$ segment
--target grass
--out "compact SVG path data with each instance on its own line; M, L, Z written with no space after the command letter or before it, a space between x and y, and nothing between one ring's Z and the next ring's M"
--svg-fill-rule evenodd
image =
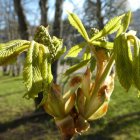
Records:
M130 114L133 112L139 112L140 110L140 98L137 97L137 91L132 87L129 92L126 92L120 85L117 79L115 81L115 89L111 97L111 98L108 111L106 115L106 116L99 120L92 122L91 123L91 127L90 131L86 133L81 136L78 136L74 139L79 140L94 140L92 139L101 140L139 140L140 138L140 116L138 115L133 115L126 117L120 119L115 121L116 116L122 116L126 114ZM34 109L34 104L32 100L27 100L23 98L22 98L25 92L25 88L23 83L22 81L22 77L12 77L4 76L6 77L0 76L0 112L1 116L0 119L0 123L6 122L29 113L30 111L31 113ZM44 123L30 123L30 122L24 125L19 126L16 128L0 134L0 139L9 140L18 140L19 138L22 140L28 139L35 140L49 140L54 139L52 140L57 140L61 137L60 136L56 128L52 129L50 125L47 121L42 122ZM112 118L114 118L114 119L113 123L109 123Z
M30 112L34 110L34 105L32 100L27 100L23 98L23 94L24 95L26 91L24 85L22 81L22 77L18 77L0 76L0 112L1 116L0 118L0 122L3 123L7 121L15 119L15 117L19 117L23 115L27 112Z

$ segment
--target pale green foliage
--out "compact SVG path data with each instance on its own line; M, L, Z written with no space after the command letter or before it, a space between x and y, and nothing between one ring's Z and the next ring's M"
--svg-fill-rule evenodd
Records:
M63 44L63 40L61 39L56 38L58 37L53 37L52 39L52 43L54 47L53 48L55 49L50 49L53 50L53 56L54 54L53 61L54 61L60 57L64 52L65 54L66 48L67 47L63 47L62 49ZM49 50L49 51L50 51L51 50Z
M132 65L133 71L133 78L135 86L140 90L140 42L138 38L136 37L132 38L134 39L134 50L133 61Z
M68 17L69 21L72 26L78 30L78 31L83 37L87 42L89 39L88 35L81 21L77 15L72 13L68 13L69 16Z
M91 72L93 72L95 69L96 65L96 61L95 57L91 57L90 64L91 62L90 67Z
M39 43L42 44L47 47L50 54L50 61L52 61L52 62L59 58L66 50L65 46L64 48L62 48L63 44L63 40L56 37L55 36L51 37L48 30L49 30L49 27L45 28L44 26L42 26L38 27L38 28L35 35L34 40Z
M115 55L116 69L117 74L121 84L124 88L128 90L131 86L134 83L139 90L139 88L140 82L138 82L140 78L139 71L139 50L136 51L136 48L139 48L139 41L136 42L134 46L138 46L134 48L134 57L132 62L132 56L133 56L130 43L125 35L131 19L131 13L130 11L125 14L115 17L108 22L100 32L98 29L94 28L91 29L92 33L90 33L91 39L87 40L85 36L86 31L82 23L78 17L77 16L73 14L69 14L69 19L70 23L74 26L85 39L86 41L72 47L67 54L66 57L77 57L80 52L86 47L86 49L83 55L82 60L86 60L90 59L92 52L94 50L93 54L95 51L93 47L97 47L96 48L100 47L104 48L108 50L113 50L113 55L111 56ZM87 64L84 63L87 61L80 61L82 62L73 66L69 69L66 72L67 75L70 74L75 71ZM116 37L113 42L108 42L105 38L105 36L116 32ZM93 61L88 61L90 62L91 72L95 67L95 59L91 59ZM136 70L137 68L136 73L134 71L135 68ZM96 54L95 53L95 58L96 58ZM114 59L114 57L111 58ZM133 73L135 73L135 74L131 74ZM133 64L133 68L132 67Z
M70 57L77 57L78 55L87 44L86 42L82 42L82 43L76 45L71 48L66 55L65 58Z
M8 64L9 63L13 62L20 53L25 52L27 51L23 71L23 77L24 83L27 88L27 92L24 96L28 98L33 98L37 97L39 92L43 92L43 96L46 97L49 92L50 94L50 89L53 79L52 73L51 70L51 64L57 59L64 53L66 49L61 47L63 46L63 40L56 37L51 38L51 37L48 32L48 29L42 26L40 27L39 28L39 32L36 33L35 38L38 42L34 41L18 40L14 40L7 43L0 44L0 65ZM42 36L42 32L44 35L46 36Z
M116 69L117 74L120 82L122 86L128 90L131 86L132 82L132 62L130 54L130 46L128 46L128 44L126 40L123 40L124 35L122 35L117 38L116 39L114 43L115 43L114 46L115 44L114 51L115 55Z
M23 73L24 82L28 90L28 96L33 98L37 96L40 91L42 91L42 78L41 71L39 63L39 49L38 44L33 41L32 41L30 45L29 49L27 53L27 55L24 66Z
M123 15L115 17L108 22L101 31L91 38L91 41L96 40L109 34L111 34L115 32L119 29L121 22L121 21L124 16L125 15Z
M52 63L57 59L65 52L66 48L63 48L63 41L56 37L51 37L48 31L48 27L46 28L42 26L39 27L35 35L34 40L30 42L28 41L21 40L10 42L10 44L0 45L0 64L2 65L9 62L18 55L24 51L27 51L24 67L23 76L25 84L27 88L27 93L24 95L29 98L33 98L37 97L39 92L43 92L43 98L41 104L43 104L46 111L48 113L54 117L56 122L63 132L65 133L65 128L72 131L72 133L66 132L71 135L77 133L81 133L88 130L89 126L88 120L94 120L99 118L105 115L107 111L109 100L114 88L114 78L115 74L110 72L115 62L116 64L116 71L120 82L123 87L128 91L132 84L140 91L140 41L133 32L126 33L127 29L129 25L131 16L131 12L128 13L115 17L109 21L101 31L94 28L90 30L94 32L92 32L89 37L81 21L76 14L70 13L68 18L72 26L78 30L78 31L85 40L77 45L71 47L65 57L77 57L80 52L84 52L79 63L74 65L67 69L63 76L67 76L70 77L67 82L63 89L58 85L53 83L53 76L51 70ZM74 72L80 69L85 66L88 68L84 74L74 74L74 76L69 76ZM116 32L116 36L112 42L107 41L107 35L111 34ZM94 76L92 75L95 68L97 68ZM95 80L90 78L95 76Z
M9 63L11 63L15 61L17 56L24 51L25 51L26 48L28 48L29 41L23 40L15 40L11 41L7 43L0 44L0 65L5 65Z
M139 39L135 36L130 32L123 34L116 38L114 46L115 44L114 51L115 53L116 69L120 82L124 88L125 87L128 90L132 84L134 84L136 88L140 90L140 46ZM125 68L122 70L123 66ZM121 44L121 49L120 47Z
M117 33L117 36L124 32L126 32L130 23L131 17L131 12L129 10L129 12L125 14L123 18L119 29Z
M91 58L90 48L88 47L86 47L86 49L83 55L83 60L87 60Z
M115 45L111 42L103 41L93 41L89 43L92 45L93 45L103 48L111 50L113 49L113 45Z
M69 75L83 67L87 65L90 61L90 59L86 59L88 60L84 60L79 63L72 66L67 70L66 71L64 74L65 75Z
M32 87L32 79L33 75L32 70L33 69L32 66L32 62L33 60L32 59L34 46L34 42L32 42L27 53L26 60L24 65L23 76L25 82L24 82L26 87L28 88L26 89L30 90Z

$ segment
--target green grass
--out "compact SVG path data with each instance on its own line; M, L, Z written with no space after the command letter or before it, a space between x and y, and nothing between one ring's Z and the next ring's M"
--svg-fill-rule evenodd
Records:
M140 115L133 115L126 117L125 116L120 119L116 121L115 118L119 116L124 116L122 115L130 114L133 112L139 112L140 110L140 98L137 97L137 91L132 87L129 92L126 92L120 85L117 79L115 81L115 88L111 98L108 111L105 117L104 117L99 120L91 122L91 129L86 133L81 136L76 137L75 139L78 140L90 140L94 139L101 140L139 140L140 138ZM22 81L22 77L12 77L4 76L6 77L0 76L0 112L1 116L0 119L0 123L6 122L29 113L30 112L34 111L34 104L32 100L27 100L23 98L23 96L26 90ZM9 136L11 140L18 140L21 136L23 140L27 139L38 140L52 140L50 139L58 140L60 137L58 131L54 130L49 126L47 120L46 122L33 124L34 123L28 123L24 125L19 126L16 128L3 133L4 134L0 134L0 139L9 140ZM112 124L108 124L112 119L113 117L113 122Z
M23 115L27 112L30 112L34 110L34 105L32 100L27 100L22 96L25 94L26 90L23 83L22 78L23 77L20 77L0 76L0 115L1 113L0 121L1 123L15 119L15 117L19 117Z

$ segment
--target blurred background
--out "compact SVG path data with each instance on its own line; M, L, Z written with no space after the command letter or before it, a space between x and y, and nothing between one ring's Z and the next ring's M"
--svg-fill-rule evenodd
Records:
M121 14L129 10L133 12L131 24L128 30L137 30L137 36L140 36L140 0L0 0L0 44L10 40L19 39L32 40L37 27L40 25L49 26L50 34L64 39L64 45L69 49L73 45L81 41L82 39L76 30L72 28L67 19L67 11L75 12L83 22L88 31L94 27L101 30L108 20L113 17ZM60 139L60 135L52 119L49 115L45 114L43 108L37 108L38 103L41 102L39 98L34 101L32 100L27 100L22 96L25 94L26 90L23 83L22 75L22 71L24 56L18 56L16 63L0 67L0 140L56 140ZM110 102L109 109L106 116L99 120L91 122L91 129L86 133L81 136L77 136L73 139L80 140L140 140L140 100L137 96L137 91L132 87L128 93L122 88L116 77L115 82L115 88ZM66 68L74 64L79 62L79 58L65 60L62 58L53 64L53 73L56 81L60 82L59 77Z

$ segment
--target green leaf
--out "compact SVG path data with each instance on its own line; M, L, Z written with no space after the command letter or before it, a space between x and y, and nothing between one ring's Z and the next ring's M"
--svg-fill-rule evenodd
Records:
M62 48L63 46L63 40L61 39L56 38L58 37L53 36L52 42L54 47L52 50L53 51L53 55L52 58L53 56L53 61L56 61L54 60L59 59L60 56L64 54L63 53L66 51L66 47Z
M101 31L93 36L90 41L91 42L105 36L109 34L111 34L117 31L120 27L121 21L124 16L125 15L120 15L122 16L118 16L111 19L104 27Z
M86 60L91 58L90 48L88 47L86 47L86 49L83 55L83 60Z
M130 46L127 41L124 37L124 35L121 35L115 39L114 46L115 59L116 65L116 70L118 77L119 80L122 86L128 91L132 84L132 56L130 48Z
M23 71L23 75L24 83L28 90L29 91L25 94L30 98L34 98L38 96L38 93L42 91L42 78L39 61L39 47L38 43L37 43L33 41L32 41L30 45L30 47L27 53L26 59L25 62Z
M118 36L124 32L126 32L126 30L127 30L130 23L131 17L131 11L130 11L126 13L122 20L121 25L118 31L117 36Z
M69 21L72 26L78 30L78 31L83 37L87 42L89 39L88 35L81 21L77 15L72 13L68 13L69 16L68 17Z
M77 57L78 55L87 44L86 42L83 42L79 44L72 47L68 52L65 57L65 58L70 57Z
M47 99L49 94L50 94L50 89L53 79L51 68L50 56L49 53L45 47L44 49L43 56L41 68L41 72L43 80L43 98L40 104L41 105L45 103Z
M102 47L106 49L111 49L109 50L113 49L114 45L113 42L109 42L101 41L93 41L89 43L92 43L90 44L100 47Z
M65 70L67 71L63 74L67 76L68 75L78 70L83 67L89 63L90 59L86 60L84 60L79 63L74 65L67 70Z
M55 59L59 59L66 51L66 47L63 47L62 49L58 51L55 57Z
M5 65L12 62L16 60L17 56L24 51L29 47L29 41L23 40L14 40L12 41L11 41L7 43L0 44L1 47L0 52L0 65Z
M138 38L134 37L134 48L133 63L133 80L135 85L138 90L140 90L140 42Z
M91 57L90 64L90 70L92 73L95 69L96 65L96 61L95 57Z
M32 80L33 76L32 73L33 75L32 68L33 70L32 65L32 60L33 62L32 58L33 54L34 43L36 42L32 41L30 45L30 48L28 50L26 55L28 55L26 57L24 66L23 71L23 77L24 83L28 90L29 91L32 87Z

